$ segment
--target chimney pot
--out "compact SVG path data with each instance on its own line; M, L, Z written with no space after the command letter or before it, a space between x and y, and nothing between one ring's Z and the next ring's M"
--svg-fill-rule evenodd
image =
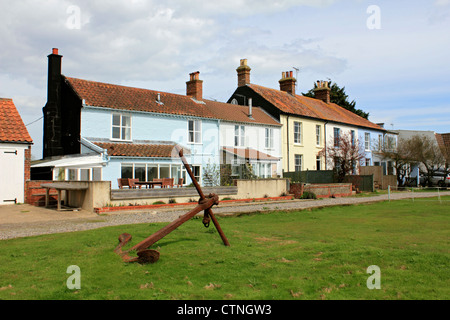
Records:
M251 69L247 64L247 59L241 59L240 62L240 66L236 69L238 77L238 87L244 86L248 84L250 84L250 73Z
M327 81L319 81L318 79L317 84L317 88L314 89L315 98L323 101L324 102L328 104L330 103L330 93L331 89L329 88L328 83Z
M52 50L52 54L58 55L58 48L53 48Z
M186 82L186 96L190 96L199 101L202 100L202 85L203 81L199 79L199 71L195 71L197 72L190 73L190 81Z
M291 71L285 71L287 72L282 72L282 78L280 81L279 79L280 89L282 91L288 92L290 94L295 96L295 86L296 80L293 76L293 72Z
M252 98L249 98L248 102L249 104L249 116L251 119L252 115Z

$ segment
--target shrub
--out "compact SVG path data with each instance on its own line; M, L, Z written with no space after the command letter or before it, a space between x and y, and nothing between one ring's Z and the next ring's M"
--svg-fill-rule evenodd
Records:
M300 198L301 199L317 199L316 195L314 194L316 193L305 191Z

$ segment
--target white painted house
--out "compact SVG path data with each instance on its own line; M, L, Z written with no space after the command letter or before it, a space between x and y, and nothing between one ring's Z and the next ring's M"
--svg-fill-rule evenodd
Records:
M12 99L0 98L0 205L16 203L23 203L25 198L25 181L30 178L30 166L31 148L32 140L14 104Z

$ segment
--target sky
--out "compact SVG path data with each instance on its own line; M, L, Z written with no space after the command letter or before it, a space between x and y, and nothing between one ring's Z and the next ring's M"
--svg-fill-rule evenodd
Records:
M186 83L191 72L200 71L204 98L226 102L237 87L236 69L241 59L246 58L251 69L251 83L278 89L282 71L294 71L298 81L297 93L307 92L317 80L330 80L345 88L350 100L356 100L356 107L370 113L369 120L376 123L384 123L386 129L425 130L446 133L450 131L450 0L381 1L371 0L233 0L222 1L178 0L20 0L16 1L0 0L0 97L13 99L34 142L32 149L32 159L42 159L42 109L46 102L48 55L56 47L62 56L62 73L66 76L186 95Z

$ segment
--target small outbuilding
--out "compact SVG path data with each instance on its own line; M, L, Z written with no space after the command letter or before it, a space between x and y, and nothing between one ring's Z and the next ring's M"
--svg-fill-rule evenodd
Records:
M32 140L12 99L4 98L0 98L0 205L15 203L24 203L26 180L30 180L30 170L31 150Z

